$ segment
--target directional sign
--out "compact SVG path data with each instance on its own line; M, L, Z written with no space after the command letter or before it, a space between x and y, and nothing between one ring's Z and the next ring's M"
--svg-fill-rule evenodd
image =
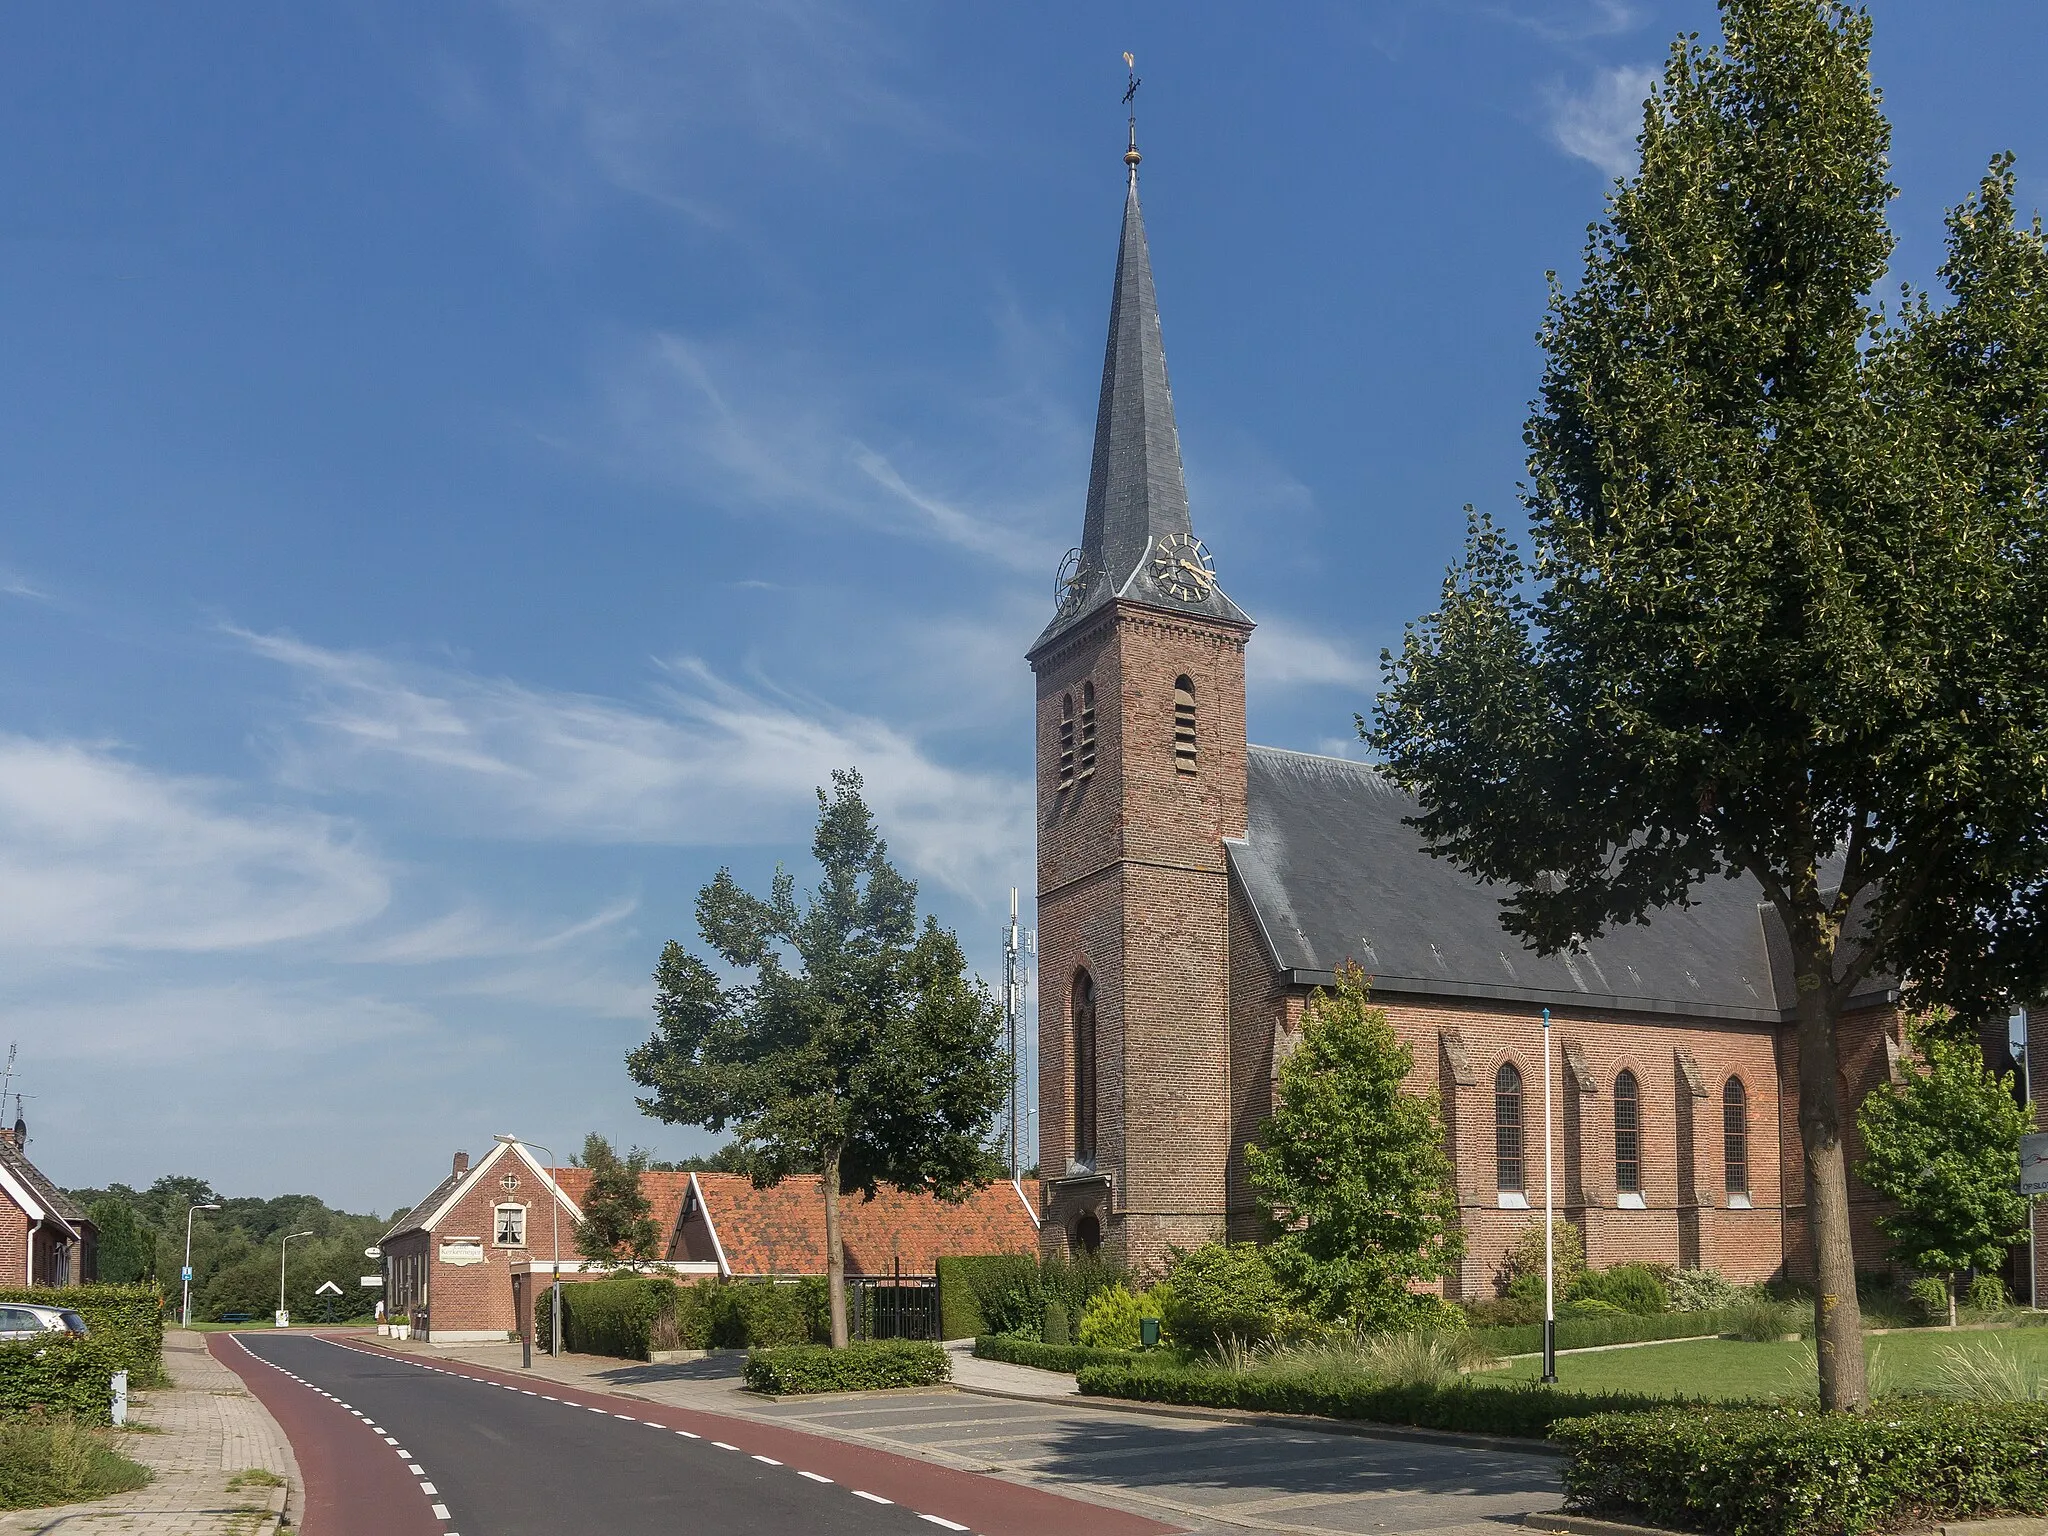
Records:
M338 1296L342 1294L341 1288L330 1280L322 1283L315 1291L315 1296L331 1295Z
M373 1245L364 1250L364 1256L369 1259L376 1260L381 1258L381 1247Z
M382 1275L361 1276L359 1283L363 1288L381 1288L384 1282Z
M2027 1195L2048 1194L2048 1133L2023 1135L2020 1139L2021 1193Z

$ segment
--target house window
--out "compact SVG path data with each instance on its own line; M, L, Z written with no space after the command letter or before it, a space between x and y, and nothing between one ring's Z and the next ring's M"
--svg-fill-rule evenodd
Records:
M1080 720L1080 738L1078 775L1082 780L1090 777L1095 770L1096 758L1096 726L1095 691L1091 682L1086 682L1083 687Z
M1074 1157L1077 1162L1092 1165L1096 1155L1097 1086L1096 1081L1097 1048L1095 995L1092 979L1085 969L1076 973L1072 995L1074 1097Z
M1725 1084L1723 1098L1725 1190L1729 1195L1746 1195L1749 1190L1747 1159L1747 1113L1746 1090L1739 1077L1730 1077Z
M1174 682L1174 739L1175 765L1178 772L1193 775L1197 770L1196 703L1192 681L1183 675Z
M501 1247L526 1247L526 1207L518 1204L503 1204L496 1207L494 1228L495 1232L494 1245Z
M1072 695L1063 695L1059 740L1059 783L1062 790L1073 785L1075 772L1074 731L1074 709Z
M1505 1063L1499 1069L1496 1076L1496 1139L1497 1189L1504 1192L1519 1192L1525 1189L1523 1149L1523 1077L1514 1063Z
M1640 1154L1640 1093L1637 1079L1631 1071L1623 1070L1615 1081L1613 1093L1616 1186L1619 1194L1640 1194L1642 1188Z

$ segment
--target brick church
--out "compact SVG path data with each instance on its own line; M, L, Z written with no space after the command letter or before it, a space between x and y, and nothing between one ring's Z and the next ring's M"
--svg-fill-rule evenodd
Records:
M1422 850L1411 799L1368 764L1247 744L1244 657L1256 625L1226 594L1191 521L1144 227L1134 135L1081 544L1062 567L1056 614L1028 652L1036 680L1042 1242L1048 1252L1098 1250L1142 1268L1159 1268L1170 1246L1256 1236L1259 1214L1242 1153L1270 1112L1274 1073L1297 1037L1307 996L1349 961L1371 974L1375 999L1414 1054L1413 1088L1441 1094L1468 1253L1445 1294L1488 1295L1503 1252L1543 1205L1543 1008L1553 1011L1557 1199L1597 1267L1632 1259L1711 1268L1742 1282L1808 1267L1789 957L1773 914L1746 881L1715 882L1694 903L1561 954L1541 958L1499 927L1497 893ZM1847 1104L1893 1072L1905 1042L1896 994L1873 982L1843 1024ZM1859 1261L1881 1263L1873 1194L1851 1179Z

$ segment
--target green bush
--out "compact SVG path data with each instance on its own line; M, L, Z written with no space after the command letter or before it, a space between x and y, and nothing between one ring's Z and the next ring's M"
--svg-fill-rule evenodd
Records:
M654 1319L665 1303L673 1316L675 1284L663 1277L628 1276L563 1285L561 1305L564 1347L567 1351L643 1361L649 1358ZM544 1324L549 1310L549 1293L544 1289L536 1299Z
M24 1509L66 1504L141 1488L152 1480L148 1469L112 1449L107 1434L70 1418L35 1415L0 1420L0 1509Z
M1651 1318L1616 1312L1578 1318L1561 1316L1557 1325L1557 1344L1560 1350L1735 1332L1744 1310L1743 1306L1713 1313L1671 1313ZM1510 1327L1473 1328L1474 1342L1497 1356L1533 1354L1542 1348L1542 1325L1538 1322ZM1774 1303L1765 1302L1774 1331L1767 1336L1773 1339L1797 1326L1795 1313Z
M1106 1364L1085 1367L1076 1376L1081 1394L1167 1403L1310 1415L1451 1430L1539 1438L1564 1418L1651 1407L1655 1400L1623 1394L1574 1393L1530 1384L1519 1386L1478 1385L1462 1380L1452 1385L1375 1383L1345 1372L1278 1374L1247 1373L1211 1368L1146 1363Z
M1472 1299L1458 1303L1472 1327L1487 1330L1510 1328L1541 1323L1543 1315L1542 1299L1539 1295L1533 1298L1509 1297Z
M1158 1319L1162 1315L1159 1301L1150 1294L1135 1295L1120 1282L1096 1292L1083 1307L1078 1329L1080 1345L1093 1349L1133 1351L1141 1347L1141 1319L1148 1317Z
M1659 1268L1648 1264L1631 1263L1614 1266L1604 1271L1587 1270L1570 1288L1572 1299L1604 1302L1623 1311L1644 1316L1661 1314L1670 1310L1670 1298Z
M1046 1299L1041 1330L1043 1341L1049 1345L1065 1347L1072 1343L1068 1312L1065 1301L1057 1297Z
M1837 1536L1952 1519L2048 1511L2048 1405L1889 1403L1863 1415L1792 1409L1717 1409L1701 1407L1577 1418L1551 1431L1571 1451L1563 1479L1571 1508L1726 1536Z
M1811 1325L1811 1314L1794 1303L1774 1301L1765 1296L1756 1296L1721 1314L1727 1324L1726 1331L1745 1341L1770 1342Z
M990 1331L1012 1331L1039 1325L1043 1304L1038 1261L1031 1255L1005 1254L984 1256L941 1258L935 1264L939 1283L942 1337L948 1339L975 1337Z
M123 1367L131 1372L131 1385L139 1389L168 1385L162 1362L166 1299L162 1290L154 1281L126 1285L98 1284L67 1287L0 1290L0 1303L17 1303L68 1308L77 1311L85 1320L92 1335L119 1348Z
M1709 1268L1680 1268L1672 1272L1666 1284L1672 1310L1683 1313L1696 1313L1717 1311L1736 1305L1742 1298L1742 1289Z
M48 1344L39 1340L0 1344L0 1417L31 1413L63 1415L96 1425L111 1422L111 1378L115 1372L131 1368L123 1341L113 1337L52 1335Z
M1608 1318L1635 1315L1627 1309L1599 1297L1581 1296L1566 1303L1559 1311L1558 1316L1562 1318L1599 1320Z
M1990 1274L1978 1274L1971 1282L1967 1296L1968 1305L1974 1309L1989 1311L2001 1310L2009 1303L2004 1283L1998 1276Z
M756 1391L780 1395L874 1390L935 1385L949 1379L949 1357L940 1345L924 1341L892 1340L854 1343L836 1350L824 1345L803 1344L757 1349L750 1354L745 1370L745 1385Z
M1908 1297L1916 1317L1923 1323L1945 1322L1949 1314L1949 1295L1946 1282L1939 1276L1924 1276L1913 1281L1908 1289Z
M1544 1290L1544 1228L1540 1216L1526 1225L1504 1256L1494 1278L1499 1296L1541 1303ZM1553 1223L1552 1254L1553 1281L1557 1298L1566 1296L1585 1269L1583 1237L1578 1227L1568 1220L1558 1219Z
M1126 1362L1136 1357L1134 1350L1051 1344L1019 1335L978 1335L974 1347L974 1356L1040 1369L1072 1373L1088 1365Z
M1292 1320L1285 1293L1262 1251L1256 1245L1211 1243L1175 1255L1167 1278L1170 1289L1165 1318L1166 1330L1175 1343L1194 1349L1211 1348L1223 1339L1264 1340L1283 1332Z
M792 1283L760 1282L718 1282L710 1298L711 1314L708 1331L709 1347L781 1347L821 1341L829 1336L829 1299L825 1279L813 1277Z
M771 1347L823 1341L829 1336L826 1281L815 1277L793 1282L733 1282L709 1279L684 1287L664 1276L623 1276L605 1280L569 1283L562 1286L563 1342L568 1351L646 1361L655 1349L687 1349ZM540 1348L548 1348L550 1325L548 1292L544 1288L535 1299L535 1335Z

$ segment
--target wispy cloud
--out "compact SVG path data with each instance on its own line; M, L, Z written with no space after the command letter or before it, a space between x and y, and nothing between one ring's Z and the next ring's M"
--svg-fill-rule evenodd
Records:
M0 948L65 952L121 950L210 951L241 949L342 930L376 915L389 899L384 865L340 823L315 814L230 809L225 786L150 772L97 745L0 736Z
M537 928L529 922L515 921L476 905L466 905L433 920L364 944L349 957L366 962L405 964L432 964L453 961L555 953L618 926L638 910L639 898L627 896L571 924Z
M1553 43L1572 43L1629 32L1642 23L1645 8L1628 0L1519 0L1515 3L1484 5L1482 10Z
M1319 686L1352 689L1371 689L1378 681L1377 667L1352 649L1349 643L1296 626L1287 620L1262 619L1246 650L1247 679L1253 687Z
M713 845L801 841L814 814L813 790L836 768L858 766L885 831L910 868L963 892L987 892L1029 861L1029 785L1012 777L953 769L934 760L901 728L808 697L734 685L691 659L669 664L648 708L596 696L539 689L443 667L406 666L361 652L324 649L292 639L238 632L250 649L290 669L303 686L304 714L276 742L286 781L308 788L389 795L446 829L477 837L584 842Z
M262 1052L283 1055L326 1055L422 1034L436 1027L432 1015L414 1004L259 982L227 981L107 992L57 999L9 1001L9 1022L40 1059L55 1061L95 1060L132 1066L144 1062L189 1061L210 1052Z
M51 594L33 584L27 577L4 565L0 565L0 595L38 601L51 601Z
M1565 152L1597 166L1610 177L1625 178L1637 170L1637 138L1641 131L1645 102L1659 78L1659 71L1647 66L1625 65L1600 71L1584 92L1574 92L1560 86L1547 91L1548 129L1554 143Z

